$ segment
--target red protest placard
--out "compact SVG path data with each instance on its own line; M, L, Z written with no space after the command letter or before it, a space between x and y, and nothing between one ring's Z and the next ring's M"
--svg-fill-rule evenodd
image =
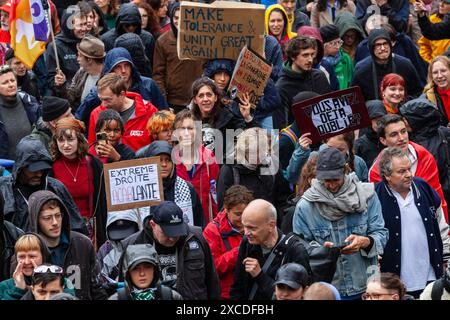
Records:
M313 143L344 133L369 126L371 123L362 93L360 87L351 87L351 88L337 91L302 101L293 105L292 109L297 125L302 133L310 132Z

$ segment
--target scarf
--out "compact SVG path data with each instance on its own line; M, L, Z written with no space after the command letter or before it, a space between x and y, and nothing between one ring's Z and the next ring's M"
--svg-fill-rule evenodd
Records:
M344 177L344 183L338 192L334 194L328 191L322 183L316 179L313 179L311 188L306 191L302 197L307 201L315 203L322 217L330 221L337 221L343 218L348 214L355 213L362 213L366 211L368 199L374 194L374 185L370 183L361 183L358 179L355 173L350 173Z
M135 289L131 292L131 293L133 300L155 300L156 292L156 288L148 288L143 290Z
M331 55L324 57L323 56L323 60L327 61L329 63L335 68L336 66L339 62L340 61L342 56L340 50L335 56L331 56Z
M390 105L387 101L383 99L383 103L388 114L397 114L399 113L398 106L394 106Z

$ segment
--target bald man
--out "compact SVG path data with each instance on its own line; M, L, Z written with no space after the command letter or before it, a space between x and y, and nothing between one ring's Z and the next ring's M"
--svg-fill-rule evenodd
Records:
M336 288L333 288L333 286L327 283L321 282L316 282L311 285L306 291L303 296L304 301L305 300L340 300L340 296L339 293Z
M303 265L311 276L311 270L308 255L306 250L296 237L291 234L285 236L277 226L277 215L275 207L270 203L260 198L249 203L242 215L242 222L244 229L244 237L239 248L239 253L234 275L234 282L230 291L230 298L233 300L271 300L274 293L274 287L276 272L283 263L295 262Z

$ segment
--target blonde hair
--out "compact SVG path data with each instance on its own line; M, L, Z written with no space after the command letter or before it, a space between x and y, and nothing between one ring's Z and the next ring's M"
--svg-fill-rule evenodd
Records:
M427 87L429 87L429 86L433 87L435 86L433 81L432 72L433 67L436 62L440 62L443 63L450 71L450 58L446 56L442 55L438 55L440 56L437 56L429 63L427 79L428 83L427 82Z
M39 239L36 235L30 234L25 234L20 237L16 242L14 247L15 251L15 253L22 252L33 251L37 251L41 252L42 248L41 247L41 243Z
M257 164L254 160L260 161L264 157L270 153L271 149L271 138L265 129L257 127L253 127L246 130L239 135L236 145L236 159L238 164Z

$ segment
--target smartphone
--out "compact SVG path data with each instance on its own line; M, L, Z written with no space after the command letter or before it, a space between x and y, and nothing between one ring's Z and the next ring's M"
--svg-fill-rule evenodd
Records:
M341 242L343 243L336 244L333 246L339 248L341 250L347 246L350 245L350 242Z
M98 144L104 145L108 143L107 137L106 133L102 132L100 132L96 134L96 139Z
M107 138L107 137L106 133L102 132L101 133L97 133L96 136L96 138L97 142L104 141L106 144Z

